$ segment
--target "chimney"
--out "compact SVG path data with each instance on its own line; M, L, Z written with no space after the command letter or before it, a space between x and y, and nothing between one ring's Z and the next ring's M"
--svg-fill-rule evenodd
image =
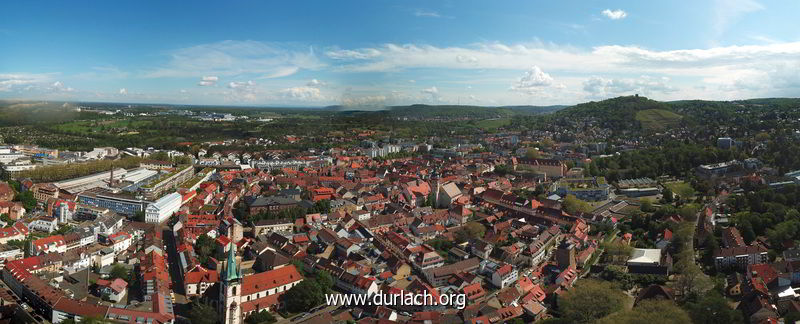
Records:
M113 162L111 162L111 169L109 183L109 187L113 187L114 183L114 175Z

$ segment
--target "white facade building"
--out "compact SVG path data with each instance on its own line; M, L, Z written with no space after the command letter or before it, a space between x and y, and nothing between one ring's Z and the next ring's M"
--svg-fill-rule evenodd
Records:
M160 223L168 219L173 213L177 212L181 205L182 201L182 196L177 193L172 193L161 198L154 203L148 206L145 213L145 219L146 223Z

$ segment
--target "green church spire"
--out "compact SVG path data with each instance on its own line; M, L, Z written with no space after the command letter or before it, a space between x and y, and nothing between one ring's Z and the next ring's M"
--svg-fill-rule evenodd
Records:
M233 243L231 242L229 246L229 251L227 261L226 274L224 280L227 282L240 279L241 277L236 264L235 253L235 248Z

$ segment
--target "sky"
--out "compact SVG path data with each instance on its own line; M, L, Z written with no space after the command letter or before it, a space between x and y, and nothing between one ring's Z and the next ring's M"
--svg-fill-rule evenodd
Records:
M729 100L763 97L798 97L800 82L800 27L797 21L800 1L735 0L681 1L504 0L396 1L380 0L360 1L68 1L0 1L0 99L14 99L264 106L316 106L341 105L367 108L401 104L536 105L571 104L637 93L658 100L708 99Z

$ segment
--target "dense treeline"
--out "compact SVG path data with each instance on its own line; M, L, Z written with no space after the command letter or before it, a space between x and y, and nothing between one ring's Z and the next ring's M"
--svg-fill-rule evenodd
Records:
M735 150L724 150L697 144L688 144L677 142L672 142L663 146L633 151L627 151L611 157L596 159L589 165L588 171L590 175L605 175L609 181L624 179L645 177L656 178L663 175L674 176L685 176L699 165L740 159L744 157L742 152Z
M782 250L784 241L796 240L800 235L800 187L792 185L783 188L779 191L766 188L731 197L727 202L736 224L746 242L752 242L757 236L766 235L772 248L778 250Z
M57 165L43 166L33 169L20 172L14 176L19 179L29 178L35 182L50 182L79 177L110 170L113 164L113 168L131 168L138 167L142 159L137 157L126 157L118 160L101 160L82 163L73 163Z

